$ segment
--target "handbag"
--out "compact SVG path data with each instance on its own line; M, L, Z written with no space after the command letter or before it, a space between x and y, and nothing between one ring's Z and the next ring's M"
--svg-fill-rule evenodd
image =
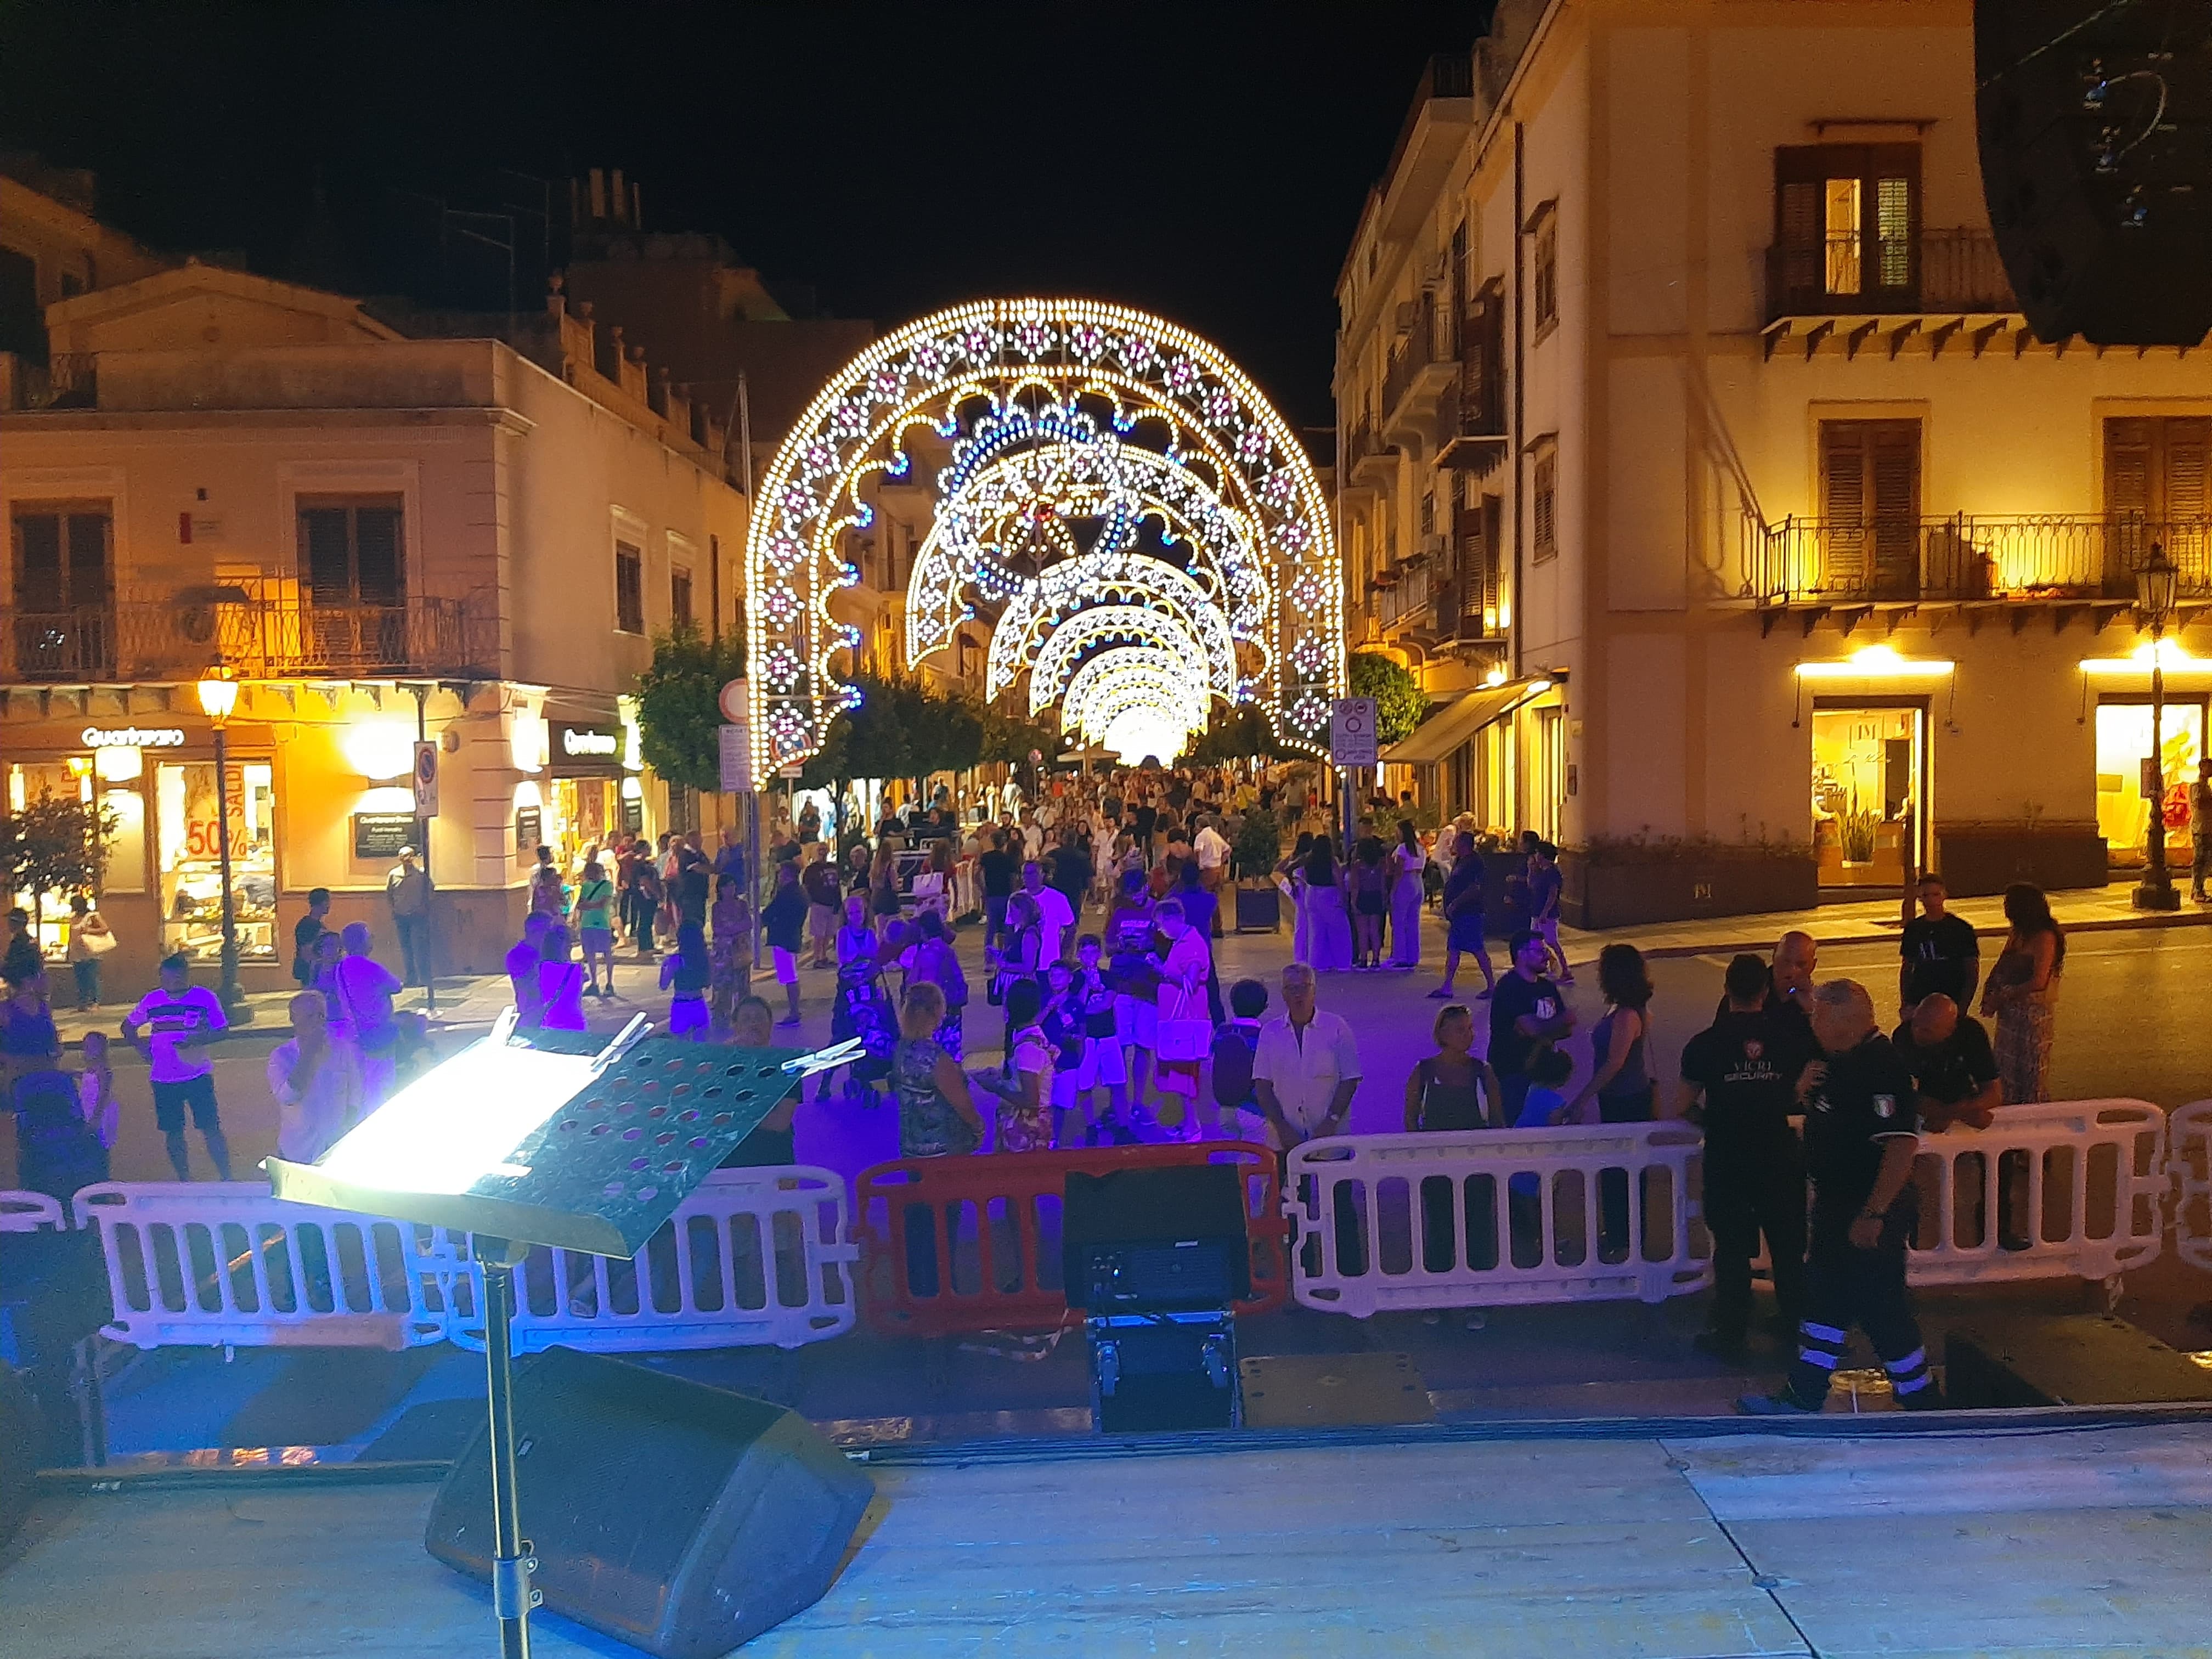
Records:
M98 932L86 931L82 935L86 949L94 960L104 956L115 949L118 942L112 931L104 929Z
M1210 1054L1214 1029L1210 1019L1202 1016L1192 1018L1188 1013L1191 994L1186 990L1179 994L1176 1014L1160 1018L1157 1022L1154 1051L1158 1060L1167 1063L1194 1065L1204 1060Z

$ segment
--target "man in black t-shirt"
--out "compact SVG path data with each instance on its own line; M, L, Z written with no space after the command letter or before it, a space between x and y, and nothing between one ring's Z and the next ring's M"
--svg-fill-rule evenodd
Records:
M1765 1006L1769 988L1767 963L1749 953L1736 956L1727 969L1725 1009L1709 1029L1693 1036L1682 1052L1678 1115L1686 1115L1701 1103L1705 1137L1703 1206L1713 1241L1716 1292L1708 1329L1693 1340L1699 1350L1731 1361L1741 1360L1752 1305L1751 1265L1762 1232L1766 1237L1781 1331L1794 1334L1803 1313L1806 1240L1806 1180L1802 1149L1789 1121L1798 1080L1816 1054L1808 1029Z
M1911 1173L1917 1138L1918 1102L1913 1076L1875 1024L1871 997L1856 981L1838 979L1814 992L1812 1023L1823 1056L1806 1067L1798 1091L1806 1111L1806 1157L1813 1188L1806 1316L1800 1327L1798 1355L1783 1389L1772 1396L1747 1395L1737 1403L1748 1414L1819 1412L1855 1324L1863 1328L1905 1410L1941 1407L1906 1285L1906 1253L1918 1211Z
M1908 1021L1923 998L1939 994L1948 998L1956 1009L1969 1008L1979 978L1978 940L1972 926L1947 910L1947 890L1942 876L1931 872L1920 877L1919 892L1922 914L1905 925L1901 939L1900 1014Z
M1072 827L1063 833L1059 848L1048 854L1048 884L1066 898L1070 910L1079 924L1085 901L1096 875L1085 837L1080 830Z
M1574 1017L1556 985L1542 973L1547 954L1541 935L1523 928L1511 939L1512 969L1497 980L1491 1000L1488 1060L1499 1079L1506 1122L1516 1127L1529 1087L1528 1061L1536 1050L1564 1040L1574 1029Z
M1974 1129L1988 1129L2004 1098L1986 1029L1940 992L1923 996L1908 1020L1897 1028L1892 1044L1914 1077L1921 1097L1922 1128L1933 1133L1960 1125ZM1996 1170L2001 1247L2024 1249L2033 1242L2027 1207L2030 1187L2030 1154L2016 1150L1998 1154ZM1983 1237L1984 1185L1978 1172L1958 1184L1955 1219L1960 1237ZM1925 1199L1930 1205L1940 1202L1938 1179L1932 1172L1919 1177Z

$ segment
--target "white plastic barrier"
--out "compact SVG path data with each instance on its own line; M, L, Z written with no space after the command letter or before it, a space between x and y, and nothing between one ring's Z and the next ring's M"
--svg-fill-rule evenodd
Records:
M115 1317L104 1334L143 1349L180 1345L374 1346L397 1350L437 1342L447 1336L447 1311L434 1294L441 1267L453 1271L432 1229L279 1200L262 1182L109 1183L82 1188L73 1199L76 1225L100 1229Z
M847 1183L833 1171L807 1165L717 1170L689 1197L634 1262L560 1250L535 1249L518 1274L513 1344L519 1353L558 1345L593 1352L647 1352L771 1345L788 1349L841 1335L854 1326L856 1308L852 1273L858 1246L847 1242L849 1214ZM483 1327L474 1279L463 1272L443 1281L455 1310L447 1333L459 1345L481 1349Z
M2187 1103L2172 1113L2169 1121L2169 1167L2173 1175L2175 1206L2173 1215L2176 1251L2182 1259L2201 1269L2212 1270L2212 1099Z
M32 1232L42 1231L67 1231L70 1225L63 1204L50 1195L36 1192L0 1188L0 1232Z
M1710 1244L1699 1218L1694 1168L1703 1142L1688 1123L1656 1122L1525 1130L1346 1136L1305 1142L1287 1157L1285 1210L1294 1223L1294 1295L1305 1305L1364 1318L1382 1311L1629 1299L1654 1304L1703 1289L1711 1279Z
M2101 1281L2154 1259L2162 1252L2166 1200L2170 1190L2166 1114L2154 1104L2130 1098L2003 1106L1986 1130L1955 1128L1921 1137L1914 1175L1921 1193L1921 1222L1907 1264L1911 1283L1933 1286L2068 1277Z

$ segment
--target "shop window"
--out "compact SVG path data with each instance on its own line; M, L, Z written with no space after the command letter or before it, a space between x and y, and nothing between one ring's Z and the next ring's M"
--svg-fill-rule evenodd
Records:
M617 630L629 634L642 635L645 631L641 553L636 546L617 542L615 553Z
M395 496L356 500L302 499L298 507L298 534L302 583L313 605L318 607L398 607L404 603L404 568L402 501Z
M1917 848L1924 844L1925 717L1917 706L1818 708L1813 715L1812 808L1820 884L1827 888L1875 887L1894 889L1903 881L1908 855L1918 863Z
M689 569L678 568L672 570L670 616L672 627L680 628L690 626L694 621L692 575Z
M222 940L221 842L216 814L216 769L211 762L162 763L155 768L157 855L164 953L182 950L196 960L219 960ZM241 955L248 959L273 960L276 957L273 769L269 761L233 760L227 768L228 798L222 808L230 836L233 903Z
M2150 817L2141 787L2142 762L2151 755L2151 708L2148 702L2102 699L2097 706L2095 721L2095 775L2098 829L2106 842L2108 860L2116 867L2141 868L2145 864ZM2202 698L2166 702L2160 721L2169 866L2185 869L2191 851L2187 815L2187 788L2205 751L2206 707Z

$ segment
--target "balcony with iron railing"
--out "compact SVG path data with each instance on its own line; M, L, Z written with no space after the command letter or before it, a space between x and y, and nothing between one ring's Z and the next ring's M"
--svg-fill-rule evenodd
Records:
M1393 566L1378 575L1373 596L1373 611L1378 623L1387 630L1404 627L1428 615L1433 596L1435 574L1425 561Z
M1381 432L1370 421L1362 420L1347 430L1344 439L1343 477L1339 486L1376 490L1387 486L1395 477L1399 458L1397 447L1384 441Z
M1992 232L1972 228L1926 230L1889 239L1846 233L1774 245L1766 251L1765 318L1768 354L1792 334L1802 338L1808 355L1826 342L1853 356L1876 336L1893 357L1909 338L1925 337L1936 354L1972 319L1982 319L1969 337L1976 352L2018 318L2019 307Z
M1436 421L1437 462L1441 466L1486 477L1503 462L1510 443L1504 420L1503 376L1494 372L1486 373L1479 364L1463 362L1453 382L1438 399Z
M1939 604L2084 605L2123 608L2135 601L2136 574L2160 549L2179 571L2179 593L2185 601L2212 601L2212 517L2152 519L2132 514L1846 520L1790 517L1770 525L1746 522L1746 594L1763 607L1776 610Z
M430 675L495 678L500 674L497 620L489 605L463 599L410 596L392 604L320 603L287 584L273 592L252 586L221 585L155 598L123 597L106 604L56 610L13 607L0 611L0 633L7 647L0 660L0 682L44 684L121 684L173 682L194 678L218 665L248 680Z

